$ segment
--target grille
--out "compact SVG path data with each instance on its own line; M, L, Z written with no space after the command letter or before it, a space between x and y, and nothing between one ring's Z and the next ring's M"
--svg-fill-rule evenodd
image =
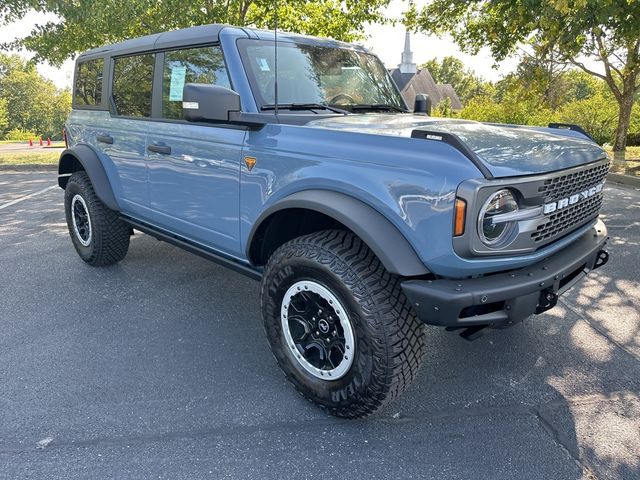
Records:
M531 234L532 239L537 243L550 240L578 227L597 215L601 207L603 199L602 193L599 194L584 201L551 214L548 218L546 222L538 226L536 231Z
M601 183L605 178L609 169L609 163L605 163L583 170L545 180L543 184L538 188L538 192L545 196L545 202L562 198L579 192L584 189Z

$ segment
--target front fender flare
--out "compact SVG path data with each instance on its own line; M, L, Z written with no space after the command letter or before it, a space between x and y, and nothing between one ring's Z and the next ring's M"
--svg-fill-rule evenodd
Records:
M83 144L79 144L71 148L64 150L61 154L58 167L58 183L61 188L65 189L70 174L78 170L78 163L89 177L95 192L99 199L109 208L116 211L120 210L108 177L100 159L97 154L90 146Z
M258 217L249 234L247 242L247 258L250 258L251 247L256 233L259 229L261 224L276 212L287 209L304 209L316 211L326 215L341 223L361 238L376 255L389 272L402 276L422 276L430 273L413 248L404 236L389 220L376 210L356 198L337 192L326 190L304 190L290 195L270 206Z

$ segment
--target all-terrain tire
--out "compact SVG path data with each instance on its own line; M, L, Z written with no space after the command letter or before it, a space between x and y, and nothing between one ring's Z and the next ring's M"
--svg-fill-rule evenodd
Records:
M108 208L96 195L88 175L83 170L72 174L67 183L64 196L66 220L71 238L75 248L82 260L93 266L107 266L118 262L124 258L128 250L130 238L131 228L119 218L118 213ZM84 221L83 212L88 213L88 221ZM76 220L74 225L74 212L72 208L76 211ZM81 224L85 224L84 228L76 228Z
M400 278L389 273L369 248L353 233L340 230L327 230L299 237L279 247L273 254L266 265L261 287L261 304L264 327L275 358L288 379L305 397L336 416L354 418L370 415L400 395L416 377L423 359L425 348L425 327L414 315L400 287ZM312 373L297 358L307 350L295 346L284 333L287 302L294 303L295 297L283 298L299 285L305 289L307 284L326 288L336 301L329 303L343 305L352 328L355 346L349 370L337 379L320 378Z

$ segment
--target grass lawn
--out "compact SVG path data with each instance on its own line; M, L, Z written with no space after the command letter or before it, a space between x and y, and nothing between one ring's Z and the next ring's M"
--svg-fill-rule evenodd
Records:
M23 165L27 164L50 165L56 164L62 151L58 149L53 149L50 151L22 153L0 152L0 165Z

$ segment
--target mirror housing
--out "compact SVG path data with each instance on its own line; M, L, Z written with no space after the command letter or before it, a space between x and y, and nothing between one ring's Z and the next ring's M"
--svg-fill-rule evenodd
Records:
M418 114L422 114L431 115L432 106L432 102L430 96L425 94L418 93L415 97L414 106L414 113Z
M202 122L229 123L232 117L238 115L241 109L240 102L240 95L236 92L227 88L218 85L189 83L184 85L183 92L183 113L185 120L192 122Z

